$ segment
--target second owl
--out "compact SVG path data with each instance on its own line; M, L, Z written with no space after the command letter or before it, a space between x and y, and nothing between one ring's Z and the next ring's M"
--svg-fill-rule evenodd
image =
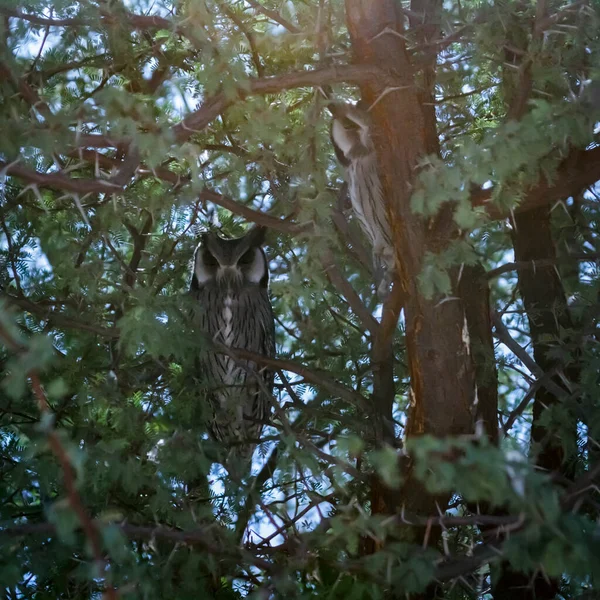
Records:
M196 250L190 293L198 302L199 328L212 340L228 347L243 349L270 357L275 353L274 318L268 292L268 263L262 247L265 233L264 228L254 227L243 237L236 239L224 239L213 233L204 234ZM271 406L270 394L273 388L273 373L250 361L237 361L230 356L209 348L201 353L199 364L200 372L214 416L209 429L214 438L231 447L229 462L248 465Z
M353 210L365 234L371 242L379 297L386 298L392 280L395 263L395 256L391 228L386 211L382 185L379 175L376 151L372 139L370 114L360 107L346 104L331 104L329 107L334 117L331 127L331 137L336 155L345 168L349 194Z

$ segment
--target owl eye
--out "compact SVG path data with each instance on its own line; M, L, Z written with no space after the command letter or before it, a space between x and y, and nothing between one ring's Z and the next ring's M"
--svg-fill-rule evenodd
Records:
M205 266L213 267L217 267L219 264L216 258L208 251L204 251L203 256L203 262Z
M344 129L349 130L354 130L358 129L358 125L352 120L346 117L343 117L342 122Z
M238 264L244 265L248 265L252 263L254 259L254 249L250 249L243 254L238 261Z

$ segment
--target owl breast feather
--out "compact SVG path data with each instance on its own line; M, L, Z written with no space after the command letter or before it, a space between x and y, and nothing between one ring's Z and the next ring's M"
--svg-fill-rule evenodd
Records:
M273 318L267 291L257 287L232 289L205 288L199 299L203 306L212 306L212 310L206 310L202 312L201 327L212 340L229 347L243 349L267 356L274 355ZM203 351L200 360L201 368L210 393L214 396L220 406L230 412L232 417L239 418L244 414L255 413L253 402L265 387L270 392L272 377L252 361L239 361L227 354L210 350ZM262 381L262 385L257 380L256 373Z
M349 188L349 193L353 209L365 234L369 239L376 254L387 254L386 250L392 247L392 241L391 230L386 212L382 186L379 178L375 153L371 152L354 158L347 167L347 172Z

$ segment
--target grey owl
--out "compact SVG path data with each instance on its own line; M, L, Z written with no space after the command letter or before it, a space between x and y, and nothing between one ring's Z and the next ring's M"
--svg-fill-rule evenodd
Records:
M224 239L213 233L204 234L195 251L190 293L199 303L198 320L200 328L210 339L229 347L243 349L270 357L275 355L274 317L268 293L268 263L262 246L266 229L254 227L243 237L236 239ZM273 387L273 373L250 361L236 361L227 355L209 349L202 352L199 361L200 374L207 389L207 396L214 414L210 427L211 436L227 445L232 445L229 463L248 466L255 446L249 441L259 439L263 424L270 411L270 397Z
M331 127L331 138L337 158L345 168L349 194L353 211L357 218L364 233L371 242L376 276L379 281L378 291L380 296L386 296L395 266L395 255L390 224L386 212L382 184L379 176L376 152L371 135L371 121L369 113L360 107L347 104L333 104L329 107L334 117Z

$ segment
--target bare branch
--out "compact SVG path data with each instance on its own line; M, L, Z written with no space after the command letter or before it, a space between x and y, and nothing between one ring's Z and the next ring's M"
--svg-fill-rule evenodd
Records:
M77 193L83 195L90 193L114 193L123 191L122 187L108 181L96 179L71 178L61 173L41 173L26 167L16 162L10 163L0 160L0 171L3 171L5 175L12 175L23 179L28 182L37 184L41 186Z
M307 222L300 224L293 223L287 219L280 219L255 210L247 206L237 202L221 194L208 190L203 190L199 196L202 200L207 200L225 208L235 214L243 217L247 220L270 228L285 233L294 235L311 231L314 227L314 222Z

